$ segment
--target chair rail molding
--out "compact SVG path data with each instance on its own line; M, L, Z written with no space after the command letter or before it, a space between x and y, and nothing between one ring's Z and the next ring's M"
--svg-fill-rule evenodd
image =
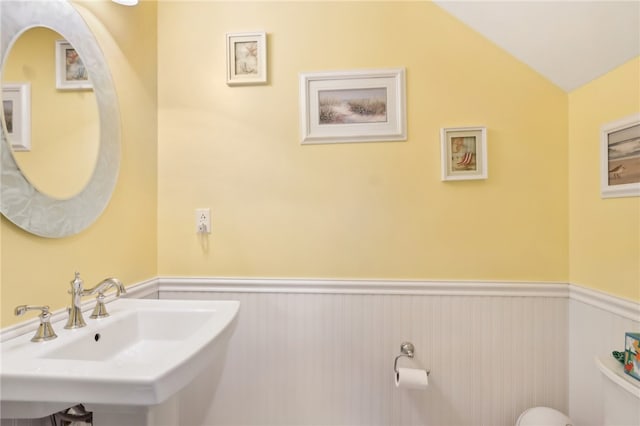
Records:
M634 321L640 322L640 303L627 299L575 284L569 284L569 300L575 300L602 309L606 311Z
M338 279L264 278L225 278L203 277L167 277L158 277L159 291L216 292L295 293L314 294L352 294L464 296L547 297L568 298L569 291L566 283L548 282L500 282L478 281L436 281L364 279L360 280Z
M460 281L381 280L373 279L352 280L344 279L260 278L158 276L127 286L127 297L138 298L149 297L161 292L248 293L342 294L414 295L454 296L548 297L563 298L570 300L576 300L635 321L640 321L640 303L574 284L557 282L518 282ZM38 321L38 317L0 329L0 342L31 331ZM68 311L64 308L52 312L52 323L61 320ZM93 308L93 300L83 301L83 311ZM114 298L107 295L107 302Z

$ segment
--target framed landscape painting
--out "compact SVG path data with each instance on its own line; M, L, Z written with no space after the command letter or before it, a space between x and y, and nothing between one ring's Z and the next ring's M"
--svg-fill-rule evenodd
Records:
M381 69L377 70L361 70L334 72L300 73L300 118L301 140L303 144L396 141L406 141L405 86L405 76L404 69Z
M603 125L601 129L601 198L640 196L640 114L635 114L617 121Z

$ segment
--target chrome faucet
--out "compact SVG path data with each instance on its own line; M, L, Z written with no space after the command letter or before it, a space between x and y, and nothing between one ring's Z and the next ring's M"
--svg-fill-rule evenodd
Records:
M112 287L116 289L116 297L120 297L121 293L126 293L126 290L122 282L116 278L108 278L102 281L92 288L85 290L83 287L84 283L77 271L74 279L70 284L72 289L68 292L71 294L71 306L68 310L70 315L64 329L80 328L86 326L81 309L81 298L85 296L97 294L97 302L93 312L90 318L102 318L109 315L104 304L104 293Z

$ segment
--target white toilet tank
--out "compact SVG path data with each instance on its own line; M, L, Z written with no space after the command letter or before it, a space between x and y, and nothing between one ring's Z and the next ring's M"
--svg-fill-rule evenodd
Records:
M572 426L571 420L564 414L557 410L547 407L534 407L525 411L521 414L516 422L516 426Z
M622 364L611 357L602 357L595 360L603 376L603 424L606 426L636 426L640 425L640 382L623 372Z

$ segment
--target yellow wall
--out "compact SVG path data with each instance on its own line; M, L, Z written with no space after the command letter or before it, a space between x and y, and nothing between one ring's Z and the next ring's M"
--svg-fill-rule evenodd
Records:
M602 77L580 88L569 94L569 133L570 233L570 282L582 285L640 302L640 197L600 199L600 127L604 124L615 121L640 111L640 58L636 58Z
M95 94L92 90L56 90L55 46L57 41L65 38L58 33L43 27L36 27L24 32L11 48L3 70L3 83L30 82L31 140L31 149L27 152L14 152L14 158L31 183L40 191L56 198L65 199L78 194L87 184L95 166L99 143L99 131L98 112Z
M82 3L82 12L99 39L116 82L123 124L122 170L113 200L96 224L75 237L52 240L30 236L3 219L0 228L2 327L17 321L10 310L20 303L49 303L54 310L67 305L66 290L75 270L81 271L89 284L113 274L130 283L158 275L269 277L374 278L570 281L638 300L638 199L599 199L598 126L638 110L637 97L638 60L568 95L429 2L142 2L137 8L126 8L104 1ZM299 72L401 66L407 69L408 141L400 142L301 146L298 137L298 76ZM440 182L439 128L481 125L488 127L489 177L488 181ZM230 87L225 84L225 33L258 30L268 32L269 85ZM194 231L194 208L211 207L214 233L202 240ZM617 257L610 247L622 250Z
M80 271L87 284L91 285L108 276L118 276L128 285L157 275L156 259L157 163L156 158L157 126L156 79L156 2L143 2L136 8L125 8L108 1L75 3L97 38L108 62L119 98L122 128L122 154L119 180L111 202L104 213L92 227L73 237L58 239L48 239L32 236L17 228L3 217L1 223L1 291L2 327L23 320L13 316L13 308L19 304L49 304L53 310L69 305L67 291L75 270Z
M267 277L310 277L568 281L567 94L429 2L159 2L158 7L158 42L159 158L158 255L159 275ZM408 140L404 142L300 146L298 122L298 72L387 67L407 67ZM489 179L485 181L440 182L439 128L475 125L488 127ZM229 88L225 83L225 32L267 31L269 85ZM194 231L194 208L211 207L214 232L204 241Z

